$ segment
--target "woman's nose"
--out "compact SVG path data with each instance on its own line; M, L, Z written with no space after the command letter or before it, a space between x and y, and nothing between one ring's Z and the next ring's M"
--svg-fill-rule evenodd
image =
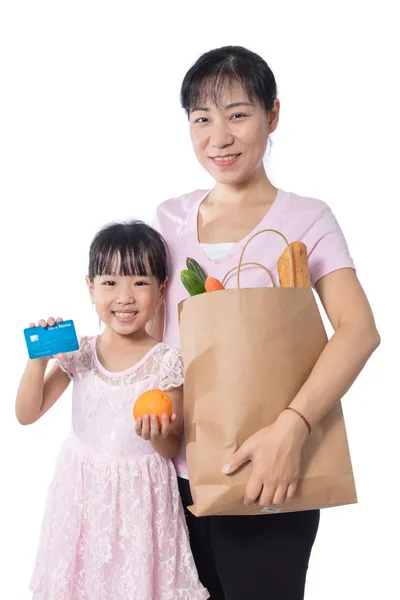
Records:
M234 140L234 137L231 132L227 124L223 123L218 124L214 124L212 130L210 140L211 143L215 148L222 149L233 144Z

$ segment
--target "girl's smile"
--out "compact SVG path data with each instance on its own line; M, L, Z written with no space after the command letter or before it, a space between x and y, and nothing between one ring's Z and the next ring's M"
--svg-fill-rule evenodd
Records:
M135 318L138 313L137 311L128 312L122 311L113 311L113 313L117 320L121 323L131 323Z

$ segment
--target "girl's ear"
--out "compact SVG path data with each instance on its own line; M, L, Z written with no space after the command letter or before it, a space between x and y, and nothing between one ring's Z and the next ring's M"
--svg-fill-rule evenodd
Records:
M160 293L159 300L161 302L163 302L165 298L167 281L168 281L168 277L167 277L164 282L160 285L159 290L159 295Z
M92 281L90 281L89 276L85 276L87 277L85 278L92 304L94 304L95 303L94 298L94 286Z

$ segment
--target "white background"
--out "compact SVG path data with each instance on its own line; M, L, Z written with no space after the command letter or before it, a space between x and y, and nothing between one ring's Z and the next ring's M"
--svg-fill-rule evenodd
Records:
M22 428L14 417L14 396L27 357L22 330L32 320L51 315L74 319L80 333L96 333L98 324L84 286L89 243L96 230L108 221L134 216L149 219L159 201L211 184L208 175L197 165L191 149L186 118L179 104L179 85L187 69L203 51L226 44L242 44L263 55L276 74L282 106L281 121L266 163L272 182L283 189L321 198L330 204L344 230L362 282L372 303L383 343L344 401L344 405L359 496L359 505L324 511L310 566L306 600L399 599L398 579L400 522L399 499L399 306L398 185L399 141L398 32L394 1L273 2L155 2L140 6L132 1L2 2L0 12L1 220L1 352L2 384L0 408L1 482L0 539L0 599L24 600L30 597L26 589L33 563L44 503L58 448L69 428L70 390L38 424Z

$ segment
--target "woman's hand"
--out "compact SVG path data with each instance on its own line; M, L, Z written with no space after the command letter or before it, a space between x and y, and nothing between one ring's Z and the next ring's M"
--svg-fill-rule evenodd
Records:
M136 434L144 440L155 442L159 440L165 440L171 432L171 425L176 419L176 414L172 414L170 420L165 412L161 418L161 427L160 429L157 415L145 415L141 418L136 419L135 426Z
M299 477L302 449L308 437L308 430L297 415L285 410L273 424L259 431L246 440L234 454L222 470L225 474L232 474L242 465L250 460L252 464L252 471L245 491L244 504L248 506L255 503L262 507L281 504L293 497L297 487Z

